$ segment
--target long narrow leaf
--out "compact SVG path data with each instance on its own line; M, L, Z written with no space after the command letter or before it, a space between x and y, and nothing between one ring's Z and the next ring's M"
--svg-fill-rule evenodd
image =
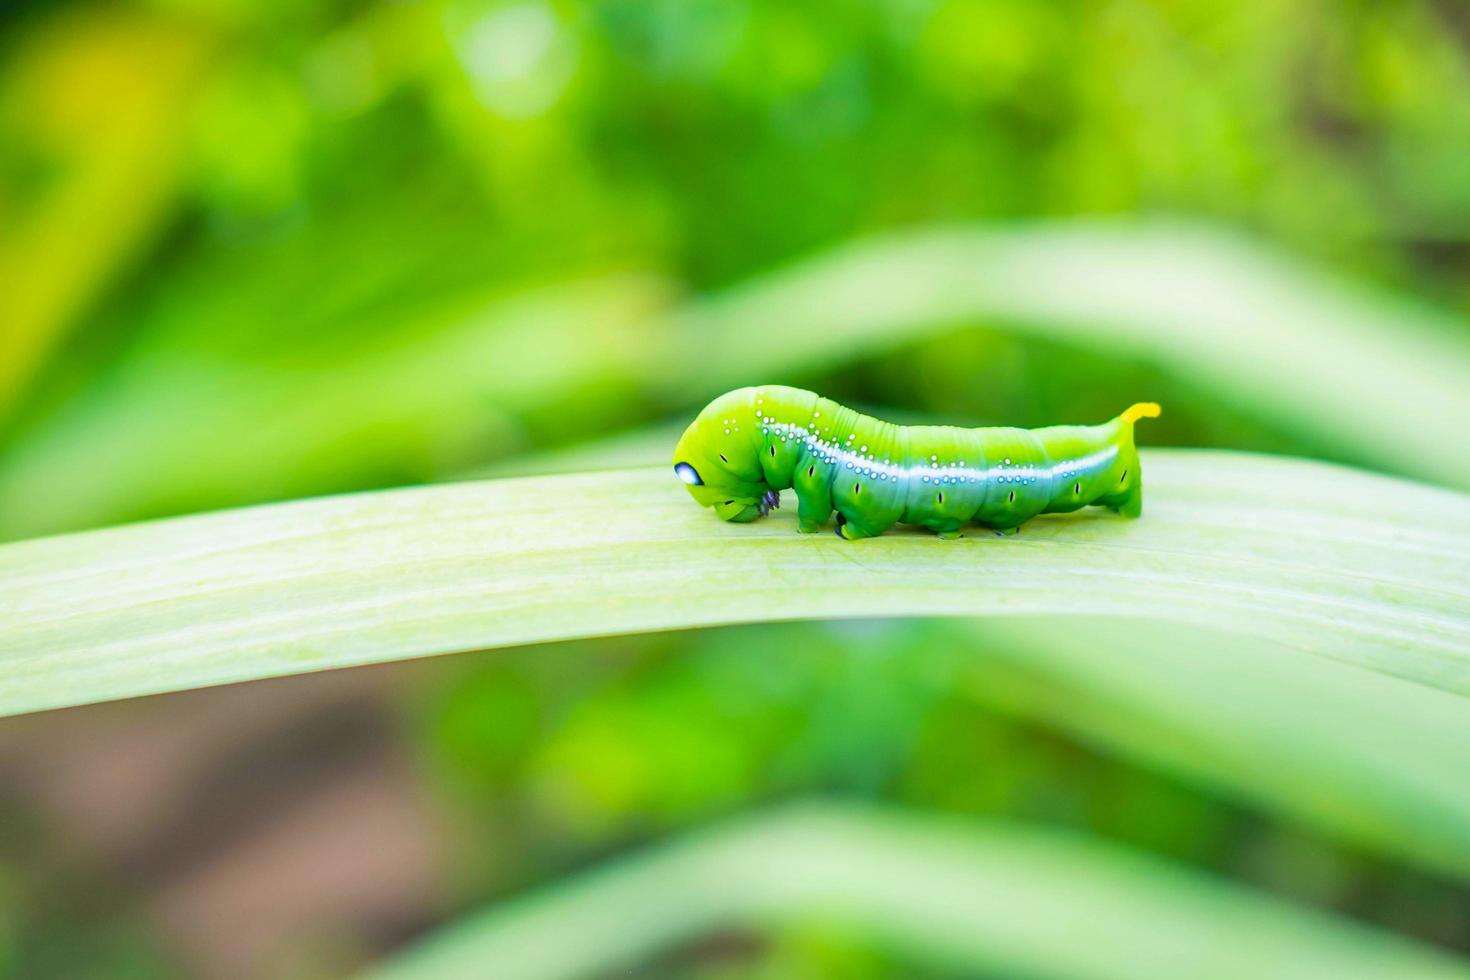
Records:
M641 367L640 351L651 312L666 303L667 285L641 277L618 277L561 284L557 289L461 298L422 314L420 340L364 351L328 370L294 371L204 354L182 357L168 345L123 359L110 376L83 394L49 427L15 445L0 463L0 540L194 509L357 487L386 479L422 479L438 465L463 467L481 444L515 447L522 438L517 413L552 400L552 392L614 383Z
M726 525L696 506L663 469L500 481L327 498L0 546L0 711L8 713L384 660L566 638L784 618L1029 613L1098 613L1225 626L1451 691L1470 694L1470 497L1326 465L1227 453L1153 452L1145 458L1149 495L1145 519L1131 522L1100 511L1034 521L1014 540L979 533L954 543L911 532L850 544L831 535L797 536L790 508L754 525Z
M674 335L683 342L657 374L666 384L715 390L766 379L794 365L829 363L894 344L922 328L982 319L1001 322L1015 330L1155 361L1259 418L1364 462L1470 489L1470 454L1450 449L1464 443L1462 424L1470 414L1470 347L1463 324L1440 313L1333 279L1244 239L1192 226L1083 223L917 231L891 235L840 248L692 307Z
M419 343L396 351L347 350L323 388L320 372L286 372L207 357L181 359L170 344L126 354L102 383L15 445L0 463L0 540L159 514L355 486L437 472L430 459L465 466L514 444L514 418L555 407L565 417L569 393L607 382L610 364L619 382L693 408L722 389L758 381L794 380L793 373L853 361L963 322L985 321L1026 333L1152 360L1267 423L1369 464L1470 489L1470 456L1451 451L1470 412L1470 344L1453 318L1346 285L1239 240L1196 228L1061 224L917 231L844 247L663 316L667 287L635 278L573 284L507 302L447 300L420 314ZM353 439L365 449L345 462L336 449Z
M874 940L923 959L982 973L1068 980L1131 980L1138 977L1188 977L1199 980L1332 978L1362 980L1470 977L1470 968L1443 953L1169 866L1111 846L1058 833L997 824L977 824L851 808L814 806L764 817L652 850L451 926L372 975L377 980L502 976L533 980L602 976L716 927L811 917L862 931Z
M1263 807L1323 832L1415 863L1436 874L1470 878L1470 705L1461 697L1375 672L1346 669L1322 658L1297 656L1272 642L1172 624L1117 620L1028 617L971 621L958 636L985 654L973 658L973 695L999 708L1043 722L1256 807Z

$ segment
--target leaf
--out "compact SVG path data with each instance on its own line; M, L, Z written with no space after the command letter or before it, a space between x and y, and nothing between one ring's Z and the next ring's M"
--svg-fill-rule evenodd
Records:
M1238 978L1464 978L1470 968L1447 954L1107 845L1062 833L996 823L972 823L847 806L811 805L753 818L646 851L453 924L371 974L374 980L506 976L532 980L608 975L715 928L810 918L851 928L917 958L980 974L1092 980L1131 980L1140 976L1230 980Z
M637 356L649 311L666 303L666 284L640 277L611 277L507 296L478 294L420 313L418 338L372 350L357 349L344 363L308 370L284 370L218 354L183 356L166 344L147 356L125 357L112 377L88 392L59 417L58 425L14 446L0 466L0 539L220 505L251 503L263 496L283 498L389 480L423 479L439 469L461 470L485 445L518 446L524 442L515 414L545 402L550 391L620 384Z
M1149 489L1145 518L1131 522L1097 510L1033 521L1014 539L979 533L952 543L911 531L851 544L831 535L797 536L791 507L753 525L724 524L692 503L679 483L663 468L491 482L343 496L91 532L0 546L0 712L10 713L378 661L566 638L794 618L1098 613L1221 626L1462 694L1470 692L1470 497L1332 466L1244 454L1154 451L1145 455Z
M1470 878L1470 781L1465 778L1470 752L1470 710L1459 696L1371 671L1349 670L1322 658L1293 656L1291 651L1261 638L1246 638L1173 624L1114 619L1029 617L975 621L934 641L976 646L967 692L999 709L1069 731L1127 757L1327 833L1415 863L1434 874Z
M795 373L859 360L963 322L996 321L1010 330L1150 359L1264 421L1363 462L1470 489L1470 457L1458 452L1461 420L1470 417L1470 351L1461 322L1333 280L1241 240L1198 228L1093 224L1044 224L1016 227L921 230L848 245L667 315L668 286L635 276L564 285L515 298L453 297L424 302L404 349L374 352L343 342L334 362L307 371L248 369L229 357L180 357L174 335L123 356L107 379L12 446L0 464L0 539L306 493L420 479L475 464L518 443L512 423L527 414L555 412L561 425L608 431L607 402L576 403L599 385L660 395L669 404L693 407L730 386L798 379ZM191 325L201 300L185 295L173 304L175 320Z
M675 335L683 340L654 376L685 391L691 383L712 392L748 383L778 381L794 367L836 363L907 340L920 330L980 319L996 320L1013 330L1157 362L1262 420L1304 435L1353 459L1470 489L1470 454L1450 450L1464 442L1462 423L1470 414L1470 346L1463 321L1333 278L1241 237L1188 225L1146 225L1097 222L933 229L887 235L839 248L703 302L687 310Z

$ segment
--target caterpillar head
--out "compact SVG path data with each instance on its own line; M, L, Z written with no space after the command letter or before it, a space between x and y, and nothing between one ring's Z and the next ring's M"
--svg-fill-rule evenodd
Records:
M767 513L779 501L779 495L768 487L749 447L723 435L709 436L700 431L702 427L697 421L685 433L677 445L674 456L674 471L696 502L705 507L711 507L723 521L749 522Z

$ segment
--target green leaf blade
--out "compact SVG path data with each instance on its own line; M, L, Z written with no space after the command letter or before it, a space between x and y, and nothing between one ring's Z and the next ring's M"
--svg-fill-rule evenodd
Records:
M639 854L459 922L371 974L374 980L477 977L490 973L539 980L601 975L719 926L781 922L813 916L845 926L917 958L975 972L1082 980L1129 980L1141 976L1231 980L1238 978L1465 978L1470 968L1450 956L1400 938L1337 920L1110 845L1053 831L828 804L760 815Z
M658 469L510 480L325 498L24 542L0 548L0 710L10 713L341 666L576 637L800 618L1092 613L1224 627L1460 693L1470 693L1470 568L1458 557L1470 552L1470 497L1332 466L1227 453L1157 451L1147 454L1148 494L1144 519L1130 522L1100 511L1031 522L1016 539L997 539L979 529L956 543L907 530L860 543L796 534L790 507L755 525L727 525L695 506L672 477Z

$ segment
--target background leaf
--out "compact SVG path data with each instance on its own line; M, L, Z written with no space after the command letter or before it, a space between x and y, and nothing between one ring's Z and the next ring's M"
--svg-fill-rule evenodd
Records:
M1470 976L1464 965L1394 937L1330 919L1109 846L1038 829L944 819L827 804L757 816L628 858L460 922L369 975L376 980L477 977L489 971L526 980L592 976L635 965L661 950L714 929L804 916L862 931L923 961L990 974L1089 980L1131 980L1141 975L1200 978L1450 978Z
M894 234L834 251L708 301L690 312L665 378L687 384L671 365L691 365L703 390L720 391L801 364L828 362L896 343L923 325L931 329L976 320L1004 323L1008 329L1152 361L1209 387L1215 396L1274 425L1293 430L1327 451L1470 489L1470 456L1445 450L1463 440L1459 422L1470 415L1470 346L1462 324L1449 316L1327 277L1243 238L1192 226L1059 223L992 229L955 228Z
M536 419L554 415L562 431L602 435L634 420L623 396L637 390L673 409L689 413L723 390L750 382L803 381L803 373L846 364L979 321L1018 334L1151 361L1269 427L1303 438L1322 454L1470 488L1470 464L1456 452L1459 420L1470 416L1470 345L1458 320L1325 277L1243 239L1192 227L1057 223L916 231L858 243L667 312L673 290L655 277L617 276L511 293L481 288L407 301L367 322L353 311L322 314L329 325L347 316L356 328L353 341L319 350L252 358L217 338L259 329L242 311L221 312L229 329L182 341L200 311L187 290L140 313L152 330L82 397L21 436L0 460L0 539L317 492L448 477L531 444ZM1100 408L1115 413L1136 391ZM391 339L428 333L410 345ZM1091 368L1090 387L1107 391Z
M1462 697L1370 671L1346 669L1323 659L1299 656L1270 641L1168 623L1084 617L1012 617L971 622L948 642L975 644L984 655L975 657L966 688L980 700L1008 714L1062 729L1127 757L1382 852L1400 856L1441 874L1470 878L1470 785L1463 777L1470 732L1470 714Z

